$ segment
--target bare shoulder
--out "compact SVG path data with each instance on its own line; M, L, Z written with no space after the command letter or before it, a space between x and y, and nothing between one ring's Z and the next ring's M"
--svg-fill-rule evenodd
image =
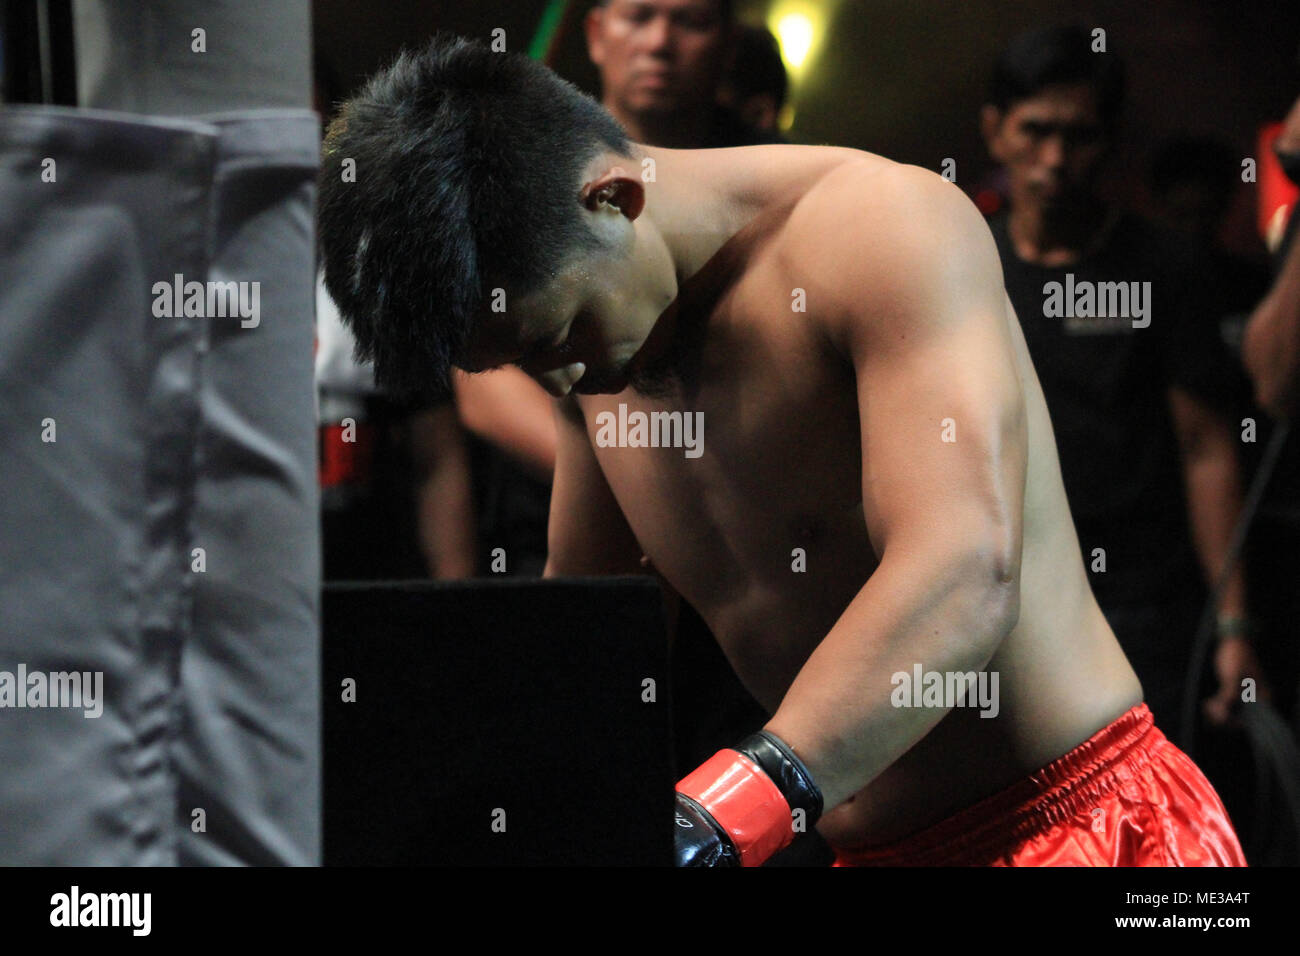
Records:
M841 228L855 239L883 242L904 241L924 235L937 225L947 233L971 231L986 233L982 216L960 188L931 171L916 166L898 163L863 152L859 158L854 158L833 168L808 191L791 215L790 225L795 228L818 230Z
M989 297L1001 305L1002 277L996 246L982 215L958 186L927 170L865 154L863 160L847 162L829 172L810 189L792 211L781 238L782 262L806 290L810 313L833 321L900 311L913 314L955 292L974 297Z

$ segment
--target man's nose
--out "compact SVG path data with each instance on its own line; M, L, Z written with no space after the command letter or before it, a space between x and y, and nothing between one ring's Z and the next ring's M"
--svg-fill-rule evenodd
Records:
M573 386L582 377L586 370L585 363L578 362L544 372L533 373L533 377L547 392L556 397L564 397L570 392Z
M1067 149L1065 143L1064 133L1055 133L1043 140L1040 149L1040 161L1043 165L1053 168L1062 168L1066 162Z
M647 50L653 52L669 52L673 45L674 37L672 25L669 16L655 16L639 30L641 42Z

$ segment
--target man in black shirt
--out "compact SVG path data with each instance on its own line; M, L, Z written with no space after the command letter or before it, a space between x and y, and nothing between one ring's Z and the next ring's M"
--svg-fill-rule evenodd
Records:
M1014 41L998 62L981 126L990 152L1007 170L1010 194L1007 214L990 224L1003 262L1006 287L1020 320L1052 417L1068 499L1095 594L1142 683L1157 724L1174 733L1191 644L1208 588L1222 568L1241 500L1236 429L1223 413L1240 394L1241 374L1222 345L1194 252L1173 236L1106 205L1094 192L1096 175L1107 150L1122 99L1124 79L1114 54L1093 51L1091 36L1081 28L1060 27L1032 32ZM1205 714L1216 723L1226 723L1244 677L1260 677L1245 625L1247 596L1240 569L1233 573L1219 608L1219 644L1214 658L1219 690L1205 704Z

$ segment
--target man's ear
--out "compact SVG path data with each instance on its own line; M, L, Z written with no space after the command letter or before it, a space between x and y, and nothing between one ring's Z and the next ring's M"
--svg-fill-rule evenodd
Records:
M583 21L589 59L597 67L602 66L604 61L603 18L606 11L603 7L597 6L589 10Z
M621 166L613 166L599 177L584 186L581 193L581 201L586 208L593 211L597 210L602 202L615 207L630 220L638 219L644 208L646 199L644 185L639 178L631 175Z
M980 119L981 133L987 149L993 158L1001 162L1002 158L998 145L999 135L1003 118L1002 112L994 104L986 104L981 108Z

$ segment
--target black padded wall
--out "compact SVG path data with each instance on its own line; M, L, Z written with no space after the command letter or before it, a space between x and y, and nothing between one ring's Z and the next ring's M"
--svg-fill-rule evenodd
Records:
M574 580L326 585L323 602L324 653L325 853L326 864L509 864L671 864L673 794L666 649L659 587L646 577ZM354 681L355 701L344 701L348 681Z

